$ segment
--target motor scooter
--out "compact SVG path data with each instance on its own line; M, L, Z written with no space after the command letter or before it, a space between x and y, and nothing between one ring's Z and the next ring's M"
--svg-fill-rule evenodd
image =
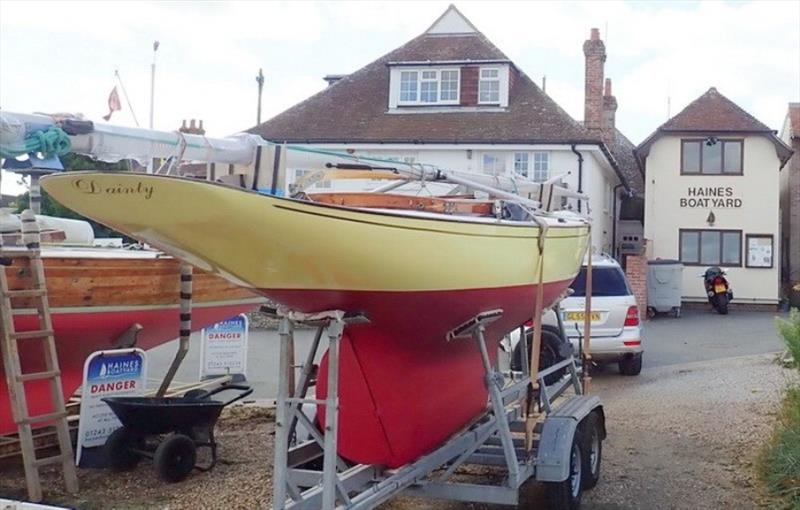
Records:
M733 298L733 293L729 283L725 276L727 272L719 267L714 266L709 268L701 275L704 280L704 285L708 298L709 302L718 313L724 315L728 314L728 307L729 303Z

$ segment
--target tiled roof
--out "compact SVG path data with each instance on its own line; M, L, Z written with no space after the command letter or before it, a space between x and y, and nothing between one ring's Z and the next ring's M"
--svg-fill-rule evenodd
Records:
M512 86L506 111L492 111L475 108L471 111L439 111L428 113L388 113L389 93L389 62L430 61L458 61L495 60L508 61L507 57L481 33L468 34L431 35L423 34L260 125L248 130L269 140L302 143L347 142L422 143L532 143L599 142L598 137L592 135L562 109L527 76L519 72Z
M770 128L763 124L732 101L717 91L716 87L711 87L708 91L692 102L681 111L659 127L660 131L668 132L674 131L769 132L773 132Z
M635 146L622 132L615 128L614 132L615 138L612 140L606 139L606 144L614 158L616 159L619 170L624 176L631 191L640 196L644 194L644 184L643 177L638 167L634 154Z
M719 92L712 86L709 90L688 105L680 112L667 121L635 148L634 154L640 170L644 176L645 168L644 161L653 143L661 136L676 133L749 133L761 134L769 139L775 146L782 167L792 155L792 150L776 136L774 131L751 115Z

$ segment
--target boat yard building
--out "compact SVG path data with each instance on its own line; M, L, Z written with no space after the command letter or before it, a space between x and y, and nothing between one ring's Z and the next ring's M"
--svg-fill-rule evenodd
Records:
M781 139L795 151L791 160L781 171L781 197L780 201L781 207L782 241L783 249L782 253L781 276L788 296L792 305L800 308L800 103L790 103L783 127L781 131Z
M329 87L250 130L270 141L350 152L355 156L389 159L495 175L520 175L538 182L563 173L566 187L588 193L594 222L593 243L596 249L614 252L616 228L615 218L624 197L644 190L633 154L633 145L613 125L617 103L611 92L611 81L604 82L605 47L596 28L583 46L586 57L586 80L585 123L574 120L452 5L426 32L351 74L327 76ZM290 182L308 171L300 156L287 158L287 178ZM367 189L378 184L366 181L337 183L337 190ZM316 189L332 186L328 181L317 184Z
M635 153L645 179L645 235L648 259L680 259L686 267L683 273L683 300L688 301L707 301L702 281L698 275L711 265L726 268L736 303L775 305L780 297L779 257L782 243L780 232L779 187L781 172L792 153L791 149L770 129L712 87L705 93L661 126L638 146Z

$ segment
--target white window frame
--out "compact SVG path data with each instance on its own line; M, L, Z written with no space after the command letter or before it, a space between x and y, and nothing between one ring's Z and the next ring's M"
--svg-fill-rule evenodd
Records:
M551 174L551 154L547 151L534 151L531 160L531 165L529 173L530 179L536 182L543 182L549 179ZM543 161L539 158L544 158L547 167L545 171L540 168L537 168L537 164L539 164ZM546 172L546 175L541 175L542 171Z
M484 174L493 176L502 175L506 175L506 154L501 152L485 152L481 154L481 170ZM495 163L494 167L491 171L487 171L485 156L491 156L495 158ZM499 173L497 168L498 163L503 167Z
M461 79L460 68L424 68L400 68L396 76L398 80L397 95L397 106L422 105L460 105L460 83ZM442 86L442 71L452 71L456 72L456 99L441 100ZM415 100L406 100L402 99L402 74L409 72L417 72L417 87ZM423 81L428 83L436 81L436 101L422 101L422 85ZM435 78L423 78L423 73L431 73L435 73Z
M502 79L501 81L502 71L500 67L481 67L479 70L478 97L478 104L484 104L497 105L501 103L502 96L501 89ZM497 100L487 100L485 101L481 99L481 93L484 83L497 83ZM489 77L484 77L484 71L494 71L497 76Z
M529 152L514 152L514 170L515 174L519 175L526 178L529 178L530 174L532 159ZM520 164L524 162L524 169L520 168Z

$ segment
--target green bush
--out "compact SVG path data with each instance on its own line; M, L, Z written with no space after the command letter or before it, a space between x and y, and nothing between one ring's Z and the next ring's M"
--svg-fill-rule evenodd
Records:
M772 439L761 455L761 474L771 494L777 498L775 508L789 508L800 510L800 386L795 385L788 389L778 421L777 427ZM790 313L788 320L777 319L777 328L793 359L794 366L800 370L800 310L794 308Z
M788 390L782 411L780 415L778 428L769 446L762 457L762 476L770 492L785 504L786 508L800 509L800 387L793 387ZM784 505L774 505L779 508Z
M786 345L788 350L792 357L794 366L800 369L800 310L793 308L790 312L789 320L780 319L776 319L778 330Z

